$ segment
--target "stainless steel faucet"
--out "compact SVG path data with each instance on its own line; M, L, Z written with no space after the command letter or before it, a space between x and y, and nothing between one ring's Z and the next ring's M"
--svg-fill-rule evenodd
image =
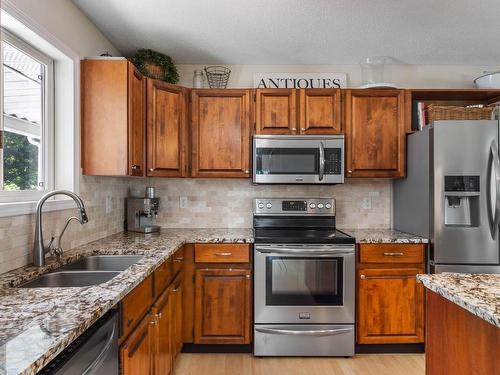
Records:
M62 255L61 239L70 221L75 220L79 221L82 225L88 222L88 219L82 199L76 194L70 191L64 190L55 190L44 195L38 202L36 208L36 220L35 235L33 251L33 259L35 267L41 267L45 265L45 254L50 251L54 254L59 257ZM42 230L42 209L44 204L47 199L56 195L64 195L68 196L74 200L79 210L79 217L70 217L67 221L58 239L58 246L51 247L55 237L52 237L48 245L45 247Z

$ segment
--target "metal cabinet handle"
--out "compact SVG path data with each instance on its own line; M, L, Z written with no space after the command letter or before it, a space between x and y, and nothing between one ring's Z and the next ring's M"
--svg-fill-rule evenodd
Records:
M218 252L216 253L215 254L215 255L220 256L230 256L233 254L230 252Z
M132 170L136 170L140 169L140 166L138 165L132 165Z
M153 326L157 325L157 323L158 323L156 319L149 322L149 324Z
M377 276L367 276L363 274L361 276L360 274L360 279L364 280L375 279L410 279L415 278L415 276L407 275L397 275Z
M402 256L405 254L402 252L384 252L383 255L386 256Z
M158 313L157 312L156 317L158 320L162 318L162 313L160 313L162 312Z
M183 258L181 257L179 258L175 258L174 261L175 262L181 263L183 260Z

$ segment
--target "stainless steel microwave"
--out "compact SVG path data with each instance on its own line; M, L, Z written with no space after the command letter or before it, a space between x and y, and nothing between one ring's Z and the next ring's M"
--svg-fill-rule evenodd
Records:
M259 135L253 137L253 183L258 184L338 184L344 182L344 135L320 136L301 136Z

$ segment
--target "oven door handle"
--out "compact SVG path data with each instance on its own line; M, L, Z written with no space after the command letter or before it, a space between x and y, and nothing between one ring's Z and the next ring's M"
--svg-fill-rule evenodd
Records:
M289 248L285 248L287 249L274 247L263 248L257 247L256 250L261 253L274 253L279 254L302 255L327 255L350 254L354 254L355 251L352 248L351 250L347 249L328 249L328 250L317 248L297 249Z
M272 334L288 335L301 336L328 336L342 334L352 332L354 328L342 328L332 329L310 330L293 330L283 329L265 328L257 327L254 329L258 332Z

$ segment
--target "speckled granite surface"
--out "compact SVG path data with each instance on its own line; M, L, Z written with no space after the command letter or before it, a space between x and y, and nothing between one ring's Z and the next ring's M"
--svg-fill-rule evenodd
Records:
M427 239L419 236L402 232L392 229L361 229L341 228L338 229L356 238L356 243L426 243L429 241Z
M67 252L61 262L49 261L47 266L41 270L29 266L0 275L0 358L0 374L33 374L42 368L77 337L116 304L129 292L150 274L177 249L185 243L236 243L253 242L253 234L251 229L167 229L160 233L149 235L122 233L102 239ZM45 288L19 289L13 287L42 273L48 272L83 256L97 254L144 254L140 261L106 283L90 287L74 288Z
M469 311L479 317L500 328L500 274L471 274L449 273L440 273L442 274L424 275L417 275L417 279L426 287Z

